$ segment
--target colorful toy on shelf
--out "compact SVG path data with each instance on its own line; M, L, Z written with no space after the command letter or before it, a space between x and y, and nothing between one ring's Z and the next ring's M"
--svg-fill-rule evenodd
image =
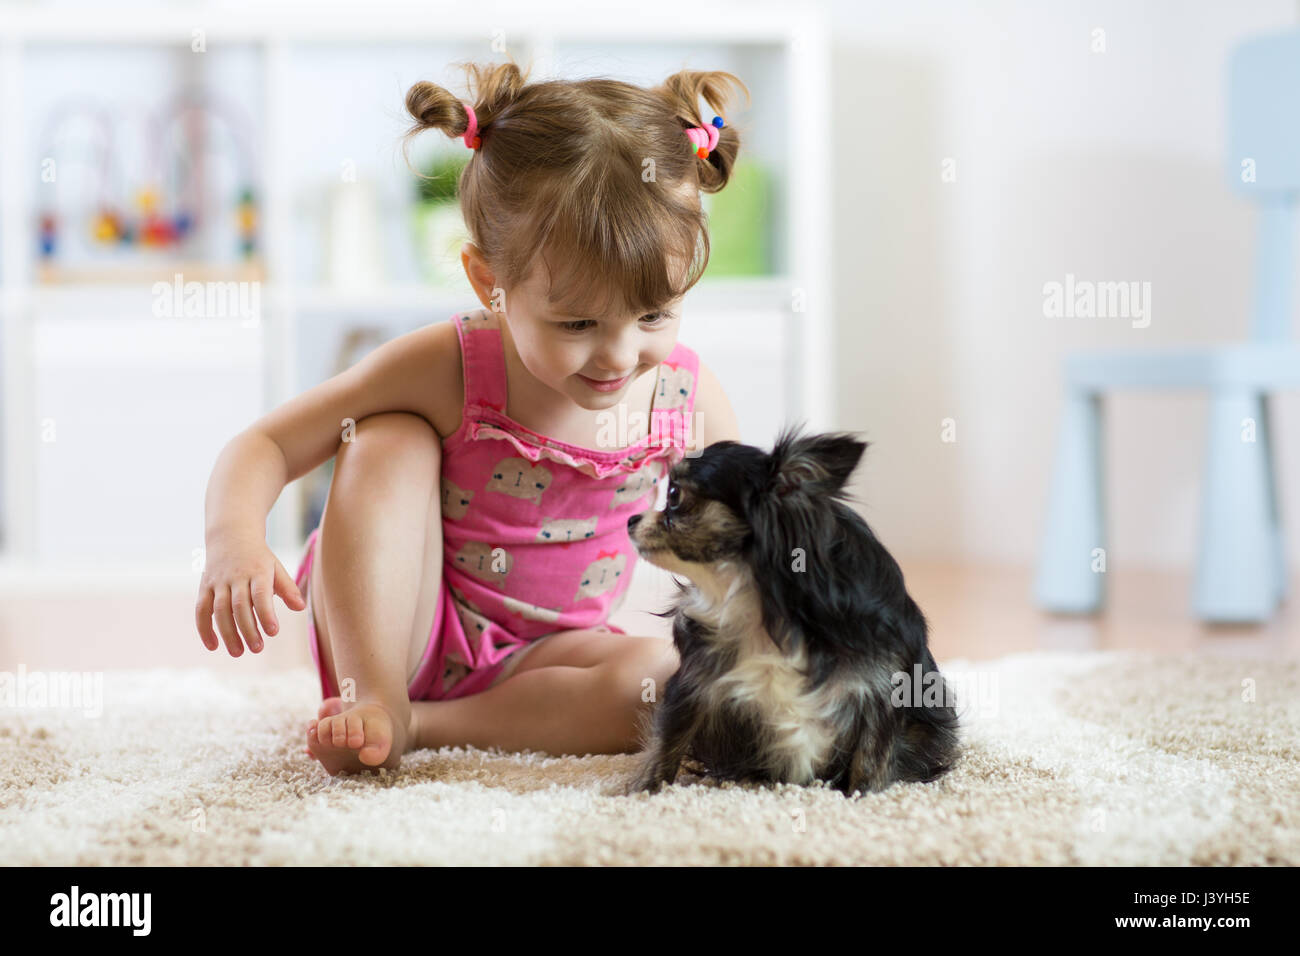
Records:
M252 165L249 123L238 104L224 104L205 91L190 89L179 93L146 124L149 132L148 173L141 177L146 184L136 190L137 215L127 215L106 197L109 173L114 171L114 124L104 111L84 107L56 111L43 156L58 156L58 127L79 115L91 117L99 136L97 164L102 198L88 223L88 235L97 244L127 246L152 250L179 250L203 223L213 190L205 186L207 154L214 152L234 153L237 182L242 182L235 208L236 247L239 258L251 260L256 250L257 211L254 191L249 183ZM60 226L71 218L67 212L45 208L39 217L39 247L42 260L53 263L60 248ZM225 128L225 135L213 136L212 119ZM218 222L209 215L207 222Z
M158 195L153 188L140 189L137 195L137 203L142 213L141 217L139 243L144 246L155 247L165 247L171 245L177 236L177 232L168 221L157 213Z
M41 255L45 257L51 256L55 250L56 237L57 233L55 217L50 213L41 214L39 231Z
M241 251L246 258L251 258L255 250L256 208L254 200L254 195L251 189L246 188L242 191L237 211L237 218L240 236L240 243Z
M107 243L126 241L126 229L119 215L112 208L104 207L93 219L91 228L92 236L98 241Z

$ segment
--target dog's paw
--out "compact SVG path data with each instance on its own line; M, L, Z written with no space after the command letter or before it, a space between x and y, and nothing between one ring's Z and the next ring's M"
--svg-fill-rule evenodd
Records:
M631 777L625 786L624 791L624 796L631 796L641 793L656 793L663 787L663 781L643 770Z

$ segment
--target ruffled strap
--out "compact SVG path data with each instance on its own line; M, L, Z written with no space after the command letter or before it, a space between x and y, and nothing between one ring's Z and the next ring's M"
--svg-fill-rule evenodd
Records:
M673 439L671 431L664 431L661 442L647 441L631 450L624 457L585 454L575 447L561 447L557 444L526 441L520 438L509 421L492 415L491 409L479 408L480 415L469 421L467 439L489 438L506 440L512 444L521 456L534 463L545 457L574 468L598 480L614 473L636 472L652 461L665 459L665 470L684 457L684 451L678 439Z

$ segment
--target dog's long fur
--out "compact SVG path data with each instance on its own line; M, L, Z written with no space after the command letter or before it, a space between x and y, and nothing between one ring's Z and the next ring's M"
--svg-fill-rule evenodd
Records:
M720 780L808 783L822 779L844 793L881 790L896 781L931 781L949 770L959 754L958 723L950 691L927 648L927 621L905 590L902 572L860 516L839 499L867 444L845 433L805 436L796 425L782 430L771 453L733 441L719 442L676 464L669 475L668 506L629 519L630 537L645 560L691 579L688 586L679 581L674 607L657 614L673 617L673 638L682 662L640 730L645 753L627 792L654 791L674 780L684 760Z

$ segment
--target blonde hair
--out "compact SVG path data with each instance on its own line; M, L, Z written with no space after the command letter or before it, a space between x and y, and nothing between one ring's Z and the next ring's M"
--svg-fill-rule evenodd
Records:
M708 220L699 203L699 191L716 193L727 184L740 149L740 134L727 116L731 82L750 94L738 77L722 71L681 71L649 89L605 77L528 83L514 61L484 65L462 62L482 144L461 173L457 193L469 236L492 268L498 285L508 289L524 281L540 258L549 276L548 303L569 315L592 318L618 307L629 313L655 311L689 290L703 273L709 258ZM433 127L454 138L464 136L470 120L460 98L435 83L420 81L407 91L406 108L415 121L403 138L403 155L412 137ZM698 156L685 128L708 125L715 114L725 118L716 146L705 159ZM701 95L714 112L703 118L697 113ZM690 265L679 282L680 265Z

